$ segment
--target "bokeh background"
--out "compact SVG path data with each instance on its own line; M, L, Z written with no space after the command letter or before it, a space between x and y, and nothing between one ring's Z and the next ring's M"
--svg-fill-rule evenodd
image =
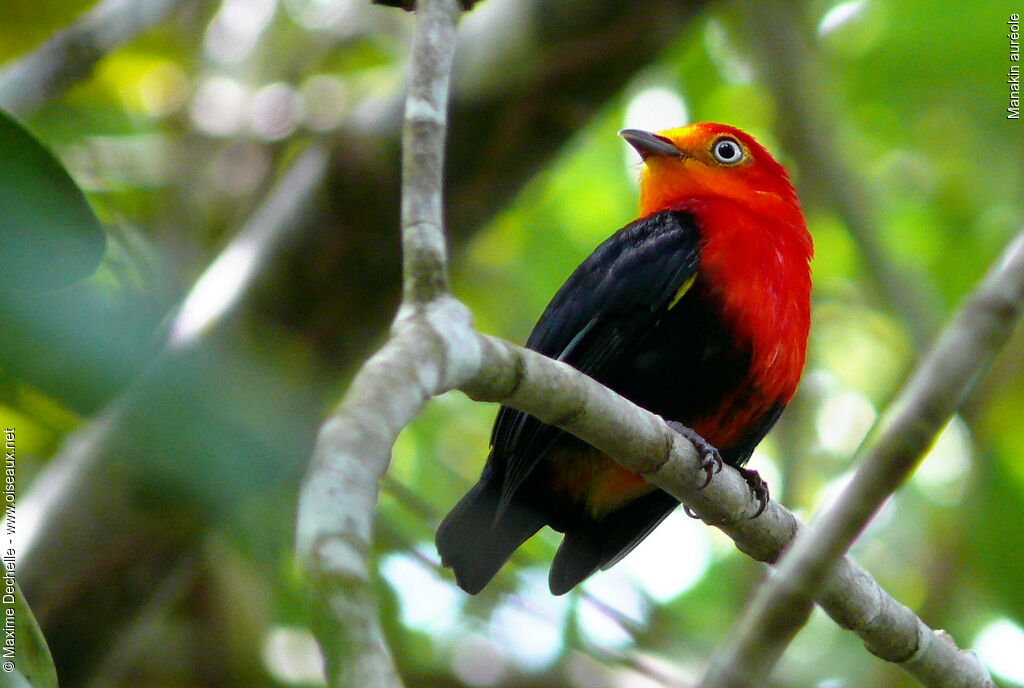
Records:
M318 424L339 399L355 366L381 341L398 300L398 136L413 16L358 0L160 0L162 16L122 45L81 48L51 59L85 69L33 103L1 75L53 42L115 30L116 22L91 20L88 0L6 0L0 8L0 99L67 167L105 226L108 248L97 274L71 287L3 296L0 327L0 425L17 428L19 581L47 637L64 686L314 686L323 683L301 575L292 553L296 493ZM1009 4L866 0L776 3L484 0L462 20L452 96L447 197L456 295L470 306L480 329L521 343L551 295L580 260L635 213L638 161L614 132L623 127L664 128L698 120L723 121L752 131L789 167L802 195L816 246L810 358L798 398L752 460L782 502L805 518L836 494L852 472L851 456L943 322L1022 223L1024 216L1024 128L1008 114ZM546 531L529 542L482 595L470 599L438 565L432 531L482 467L494 408L453 393L435 401L399 439L381 495L374 560L385 629L408 686L644 688L696 676L766 572L716 531L676 513L622 563L563 598L548 595L545 572L558 540ZM891 499L852 552L896 598L979 653L1003 686L1024 686L1024 339L1019 330L961 414L950 423L911 481ZM786 655L770 686L829 688L911 686L911 679L867 653L857 639L817 612ZM148 0L108 0L106 7L144 5Z

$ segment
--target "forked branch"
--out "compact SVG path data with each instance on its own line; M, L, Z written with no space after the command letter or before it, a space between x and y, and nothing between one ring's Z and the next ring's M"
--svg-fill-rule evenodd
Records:
M775 562L803 527L794 515L773 500L759 518L750 518L757 508L741 475L727 468L701 491L705 475L694 447L657 417L568 366L474 330L467 310L447 289L441 190L447 84L458 7L455 0L420 0L404 133L403 202L404 300L387 344L361 368L339 410L324 424L300 497L296 545L313 587L318 634L332 686L394 687L401 684L381 632L370 584L369 551L380 476L386 471L395 438L431 397L459 388L475 400L507 403L578 436L679 499L733 538L741 550L760 561ZM991 680L976 658L928 629L916 615L886 594L867 572L843 556L825 575L816 600L839 624L856 632L877 655L899 664L927 686L946 686L935 677L948 670L963 678L962 686L991 686ZM984 322L986 343L958 374L973 377L995 353L1000 339L1014 324L1020 304L1002 291L993 297L989 280L972 302L987 314L961 327L977 328ZM1001 285L1024 283L1024 267L1013 260L998 267ZM946 412L930 414L914 421L915 433L935 433L946 420Z

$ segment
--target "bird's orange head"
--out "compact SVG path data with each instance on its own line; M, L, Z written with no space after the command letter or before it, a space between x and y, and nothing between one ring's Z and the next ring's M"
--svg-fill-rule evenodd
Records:
M638 151L644 161L640 184L640 216L664 210L681 207L704 198L727 198L740 204L749 210L779 219L791 219L802 224L799 202L785 170L754 137L732 126L714 123L697 123L653 133L634 129L623 130L619 134Z

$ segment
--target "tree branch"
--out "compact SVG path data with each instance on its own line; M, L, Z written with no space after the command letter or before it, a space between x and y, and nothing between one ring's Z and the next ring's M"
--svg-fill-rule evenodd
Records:
M336 415L322 429L300 497L297 530L298 553L312 577L314 619L331 686L401 687L396 667L383 638L368 564L373 519L380 478L388 467L392 447L400 431L416 417L428 399L455 384L451 377L474 361L474 339L468 311L448 294L446 246L443 227L442 192L448 87L455 42L455 25L460 9L454 0L421 0L417 4L417 27L413 45L403 138L402 227L404 267L404 299L389 342L361 368Z
M496 339L483 337L481 374L462 388L474 399L505 402L575 434L681 500L734 539L739 549L756 559L773 563L803 527L790 512L772 500L762 517L748 519L757 508L743 479L733 469L724 470L705 490L698 489L704 479L691 444L668 429L660 418L634 405L569 367ZM997 351L1018 318L1024 294L1024 239L1015 243L1000 266L969 301L960 318L944 333L939 346L902 396L893 420L871 453L906 459L908 451L923 451L948 418L958 398ZM867 572L844 556L831 570L826 569L816 599L833 620L858 634L873 653L902 667L929 687L992 686L989 675L972 654L960 652L949 638L928 628L916 615L885 593ZM892 481L891 473L883 470L873 472L874 481ZM760 673L726 685L749 686ZM892 492L869 487L863 491L870 496Z
M75 83L90 74L96 63L111 50L128 41L163 19L182 4L184 0L105 0L81 17L70 27L56 35L0 73L0 106L23 118L41 107L45 102L58 97Z
M803 532L781 562L775 576L762 586L721 652L714 657L701 688L739 688L767 675L810 613L813 597L835 561L846 551L889 496L906 480L947 421L967 396L982 371L1008 339L1024 305L1024 233L1023 229L940 337L881 422L874 442L861 452L855 476L837 500L816 520L814 529ZM891 657L927 685L956 687L993 686L990 678L973 655L962 655L967 661L950 664L922 663L922 657L933 645L925 628L917 628L918 641L896 649L902 656Z
M283 326L314 347L318 363L348 373L387 329L399 292L398 243L386 228L399 225L398 120L402 102L388 94L363 103L357 112L386 113L369 121L356 113L326 144L345 153L333 156L325 192L301 208L308 216L300 228L304 236L257 270L255 294L241 296L245 328L218 327L217 356L228 356L174 398L156 398L155 384L184 383L181 364L163 361L161 375L128 390L143 369L154 367L153 330L162 313L97 307L74 292L46 295L45 311L33 301L12 316L2 303L7 329L17 325L17 336L7 336L0 350L6 368L84 414L98 414L121 393L131 394L130 417L103 425L104 440L86 447L103 464L121 460L137 467L169 459L175 445L140 436L132 425L150 430L182 427L181 414L214 398L221 389L239 389L243 376L261 377L271 369L245 346L249 327ZM533 41L509 41L504 14L477 23L462 58L464 78L448 115L460 137L446 145L450 244L454 251L510 199L633 75L657 58L704 5L698 0L653 3L640 14L625 0L572 0L558 22L551 22L541 0L521 0L522 30ZM164 511L165 504L122 506L120 495L139 492L139 485L79 471L59 492L76 507L46 513L39 548L48 555L31 566L38 585L25 594L35 599L59 591L47 607L46 632L65 679L81 678L104 653L121 620L131 618L167 571L199 541L211 515L205 511L187 528L150 522L147 512ZM267 433L283 446L266 480L290 490L296 462L308 459L317 412L284 415L281 405L321 409L331 393L312 379L296 382L297 369L288 370L289 385L265 396L280 400L274 416L284 427ZM116 27L134 25L141 29L164 6L171 17L201 3L134 2L98 0L70 29L47 44L52 49L78 40L95 45L91 30L111 36ZM211 408L204 418L210 430L206 440L195 440L193 456L209 467L228 466L235 454L209 438L245 445L257 439ZM60 60L80 60L73 52L40 49L17 64L52 67L56 76L76 71ZM52 101L86 72L70 79L41 77L27 84ZM257 473L248 465L221 486L227 490ZM268 210L275 190L250 218L244 233ZM227 254L243 247L234 239L212 265L228 263ZM473 72L487 60L516 68ZM101 8L122 8L126 14L92 19ZM236 494L230 492L218 506L234 509ZM293 172L283 170L273 188L286 185ZM211 341L186 348L209 355ZM67 446L53 460L54 466L67 462ZM30 94L19 86L11 89L15 100ZM273 293L263 288L269 275L276 279ZM52 482L41 475L39 493ZM141 552L147 556L121 557L122 552ZM246 426L266 428L264 419ZM292 187L300 199L307 191Z
M323 425L300 496L297 523L297 551L311 578L314 624L326 664L330 686L365 686L369 688L390 688L402 685L383 639L369 567L372 526L380 479L389 464L391 449L400 431L416 417L427 400L452 381L445 379L446 342L432 323L436 321L444 328L469 333L468 312L452 298L430 302L417 312L398 319L391 340L360 370L336 415Z
M448 293L441 216L441 179L437 162L443 159L446 74L450 56L432 41L450 30L448 22L430 29L436 17L454 21L453 0L422 0L407 115L403 196L403 246L406 269L405 299L388 342L359 372L337 414L323 426L300 497L297 530L297 551L310 576L318 636L326 658L330 685L400 686L400 681L382 635L373 599L368 562L373 515L381 477L388 466L392 442L431 397L458 387L473 399L509 404L574 434L673 495L731 536L742 551L762 561L774 562L802 527L791 513L772 500L759 518L750 519L758 507L740 473L728 467L703 490L704 476L695 448L658 418L567 365L472 330L468 311ZM945 642L921 642L934 634L914 614L884 593L867 572L844 557L825 575L818 601L839 624L856 632L874 652L930 680L953 667L964 676L985 675L978 661ZM1013 323L1014 309L1005 309L1001 328ZM994 351L996 338L988 332L985 340ZM972 377L984 362L979 360L969 372Z
M417 27L411 58L410 88L406 102L403 135L402 218L404 272L403 276L403 303L424 303L447 292L447 253L443 221L442 196L449 82L455 43L455 23L461 7L453 0L441 2L419 2L417 9Z
M353 520L359 524L364 554L368 551L371 513L363 512L355 520L350 509L354 487L372 490L373 499L358 498L362 508L372 509L378 492L375 477L386 468L388 449L402 427L416 416L426 399L457 385L473 399L506 403L581 437L652 483L668 491L732 537L741 551L759 560L773 563L803 527L795 516L772 500L761 517L750 519L758 507L739 473L727 468L702 490L703 473L692 445L655 416L565 364L495 338L479 335L476 348L463 337L469 322L465 310L447 297L427 305L422 316L411 312L399 321L394 337L359 376L345 405L339 416L352 419L325 425L302 498L308 509L299 512L299 543L304 560L330 555L330 547L339 550L338 559L353 557L352 546L337 547ZM939 638L919 617L884 592L865 570L845 557L824 578L817 601L841 626L855 632L873 653L894 662L929 686L946 687L949 676L968 679L956 685L991 685L978 659ZM998 316L998 331L1012 326L1016 310L985 289L971 302L985 304L986 318L971 307L968 332L989 316ZM969 338L985 343L985 351L994 353L997 337L988 329ZM983 367L985 357L957 369L970 377ZM887 442L905 443L900 433L886 433ZM940 428L945 418L930 414L930 423ZM464 372L444 381L445 372L457 368ZM370 392L364 387L371 374L376 381ZM374 457L374 471L367 471L367 457ZM470 375L473 359L479 360L475 374ZM347 477L356 468L360 482ZM1013 274L1006 267L999 274ZM454 365L461 357L467 364Z
M400 319L393 338L360 374L338 417L325 425L303 493L299 517L299 552L315 574L314 586L331 585L322 572L366 574L370 524L377 491L376 477L385 470L392 441L430 397L457 386L474 400L504 402L567 430L614 458L625 467L674 495L734 539L739 549L759 561L774 563L802 527L797 517L773 500L758 519L749 518L758 509L743 478L729 467L701 491L704 473L692 444L669 429L661 418L644 410L567 365L492 337L477 334L477 347L465 338L469 317L456 301L443 297ZM858 634L875 655L896 663L929 686L946 687L946 676L967 676L976 682L958 685L988 685L986 672L972 655L960 652L951 642L944 642L913 613L884 592L866 571L844 556L825 577L816 600L836 622ZM998 328L1012 327L1016 311L984 289L976 299L992 317L1001 309ZM994 353L997 336L989 329L982 336L987 352ZM975 375L986 361L978 359L959 374ZM359 547L352 547L353 526L358 526ZM894 432L888 439L904 445L902 436ZM932 414L929 421L940 427L944 419ZM364 512L354 512L355 495ZM444 378L455 368L462 372ZM362 627L346 631L363 633Z

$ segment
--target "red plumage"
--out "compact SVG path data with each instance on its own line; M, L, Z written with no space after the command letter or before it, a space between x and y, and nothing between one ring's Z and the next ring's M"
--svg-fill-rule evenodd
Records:
M811 247L807 232L794 232L792 227L749 212L729 200L703 199L680 206L694 214L704 239L698 272L707 276L721 302L721 317L732 325L737 336L748 339L752 350L748 388L736 390L745 397L742 411L726 404L709 417L694 422L694 429L716 446L729 446L731 438L759 412L753 397L761 396L766 404L788 403L795 391L805 362L806 344L810 322L810 276L807 268ZM764 269L774 261L779 269ZM785 269L789 266L803 266L803 269Z
M812 247L796 195L783 168L749 134L725 125L703 123L653 134L629 129L622 134L643 156L639 219L615 233L578 267L547 306L526 346L569 363L652 412L693 429L752 480L757 474L741 468L794 394L804 364L810 317L810 262ZM599 568L612 565L641 541L678 504L673 498L578 439L511 408L502 407L495 422L491 452L479 482L450 513L438 530L437 542L444 564L454 569L458 583L472 594L480 590L521 543L545 524L566 534L551 569L551 590L564 593Z

